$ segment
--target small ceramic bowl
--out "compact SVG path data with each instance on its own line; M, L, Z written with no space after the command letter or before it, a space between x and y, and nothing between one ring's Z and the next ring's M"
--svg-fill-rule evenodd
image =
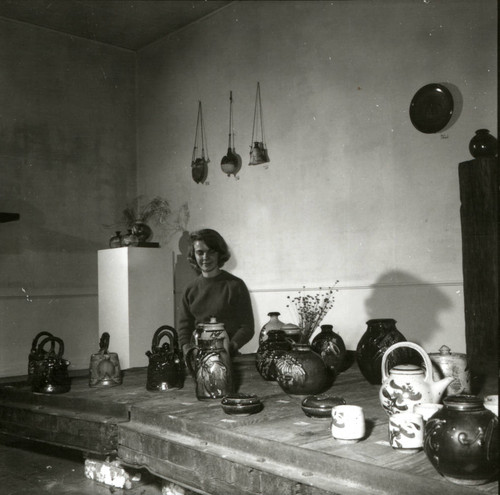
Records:
M303 411L308 417L321 418L331 418L332 407L339 405L343 405L346 403L344 398L336 396L320 395L314 395L306 397L302 402L301 405Z
M263 409L263 405L258 396L253 394L245 394L239 393L225 396L222 400L221 403L222 408L226 414L235 415L248 415L258 413Z

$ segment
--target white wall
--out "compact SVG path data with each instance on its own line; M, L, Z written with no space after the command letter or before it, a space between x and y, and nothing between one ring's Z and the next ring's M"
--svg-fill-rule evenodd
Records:
M458 162L470 159L468 143L477 128L497 129L497 13L495 0L425 2L360 0L348 2L295 1L235 2L221 11L139 52L138 63L138 182L140 194L167 196L175 206L187 201L191 212L190 230L206 226L220 230L235 253L227 268L244 279L251 290L258 329L267 319L268 311L278 310L287 321L286 297L303 288L326 287L339 280L336 305L324 321L336 326L352 350L366 328L367 318L394 317L405 336L434 352L445 342L458 352L465 351ZM428 83L445 83L454 93L456 108L450 127L434 135L416 131L409 119L409 105L416 90ZM266 139L271 160L269 166L247 167L257 81L260 81ZM198 100L202 100L210 161L207 184L199 185L192 180L190 166L194 140ZM229 90L233 90L236 148L244 160L238 181L222 174L219 164L227 149ZM244 350L256 350L256 340ZM174 240L169 248L180 251Z

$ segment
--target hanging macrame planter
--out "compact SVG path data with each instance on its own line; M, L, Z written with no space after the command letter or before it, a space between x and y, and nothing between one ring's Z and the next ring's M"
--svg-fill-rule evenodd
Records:
M199 101L197 122L196 126L195 139L191 165L192 171L192 177L195 182L203 184L207 178L208 172L208 165L209 161L208 152L208 148L205 155L206 142L202 111L202 106L201 101ZM198 142L201 138L201 156L197 157L198 149Z
M236 175L241 168L242 162L241 156L236 153L234 145L233 113L232 110L233 99L232 98L232 90L230 94L229 127L229 135L228 150L226 155L222 158L221 163L221 168L223 172L227 174L229 178L232 174L237 180L238 178Z
M270 161L265 142L262 112L262 106L260 92L260 83L257 83L257 88L254 115L252 134L252 138L250 146L251 149L250 154L250 160L249 165L257 165L270 162ZM260 141L258 140L260 136Z

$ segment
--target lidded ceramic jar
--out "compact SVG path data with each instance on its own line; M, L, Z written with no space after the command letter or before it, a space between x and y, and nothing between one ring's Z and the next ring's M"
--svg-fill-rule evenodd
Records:
M428 458L438 472L451 482L463 485L479 485L484 484L493 479L499 470L498 455L498 418L490 411L485 408L482 399L473 395L462 394L447 397L443 400L444 404L443 409L434 414L426 423L425 430L424 450Z
M448 386L443 396L462 394L471 394L471 378L466 354L452 352L448 346L444 345L439 348L439 353L430 353L429 356L433 365L433 377L436 379L447 377L453 377L453 381Z

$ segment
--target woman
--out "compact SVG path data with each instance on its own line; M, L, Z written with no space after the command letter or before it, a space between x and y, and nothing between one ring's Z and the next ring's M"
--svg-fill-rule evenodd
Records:
M183 296L178 328L179 342L185 356L191 344L192 335L198 323L205 323L209 321L211 316L215 316L217 321L223 323L230 339L230 351L232 355L237 354L239 349L245 344L250 341L254 334L254 320L249 292L243 280L221 269L230 256L227 244L221 235L217 231L210 229L203 229L190 234L190 246L187 259L199 275L186 289Z

